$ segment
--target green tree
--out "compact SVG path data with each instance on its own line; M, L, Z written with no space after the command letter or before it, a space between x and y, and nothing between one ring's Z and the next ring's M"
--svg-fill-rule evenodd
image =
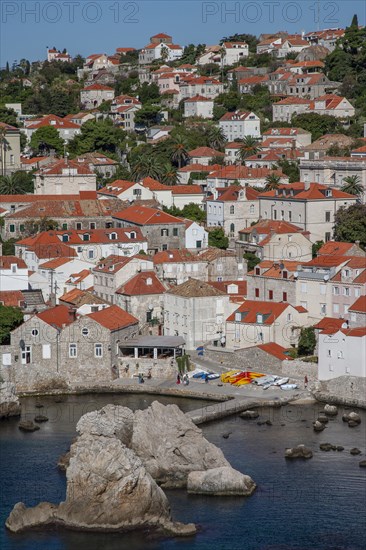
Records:
M357 14L354 14L353 19L352 17L351 27L356 27L358 30L358 18Z
M282 170L283 174L287 175L289 179L289 183L297 182L300 181L300 171L298 162L294 161L290 161L286 159L282 159L276 163L278 167L278 168ZM273 167L276 168L276 166Z
M64 149L64 145L63 141L60 137L57 129L51 126L43 126L36 130L32 135L30 142L30 146L34 153L38 154L39 153L43 154L48 153L53 149L59 154L62 154Z
M105 120L91 120L82 125L80 134L76 135L68 144L69 151L74 155L78 155L93 151L98 151L109 154L119 153L120 150L126 137L126 133L121 129L114 126L111 120L107 119Z
M265 179L266 184L265 187L265 191L269 191L278 189L280 185L280 181L281 179L279 175L275 174L269 174Z
M366 204L354 204L346 208L340 208L336 213L335 217L334 236L334 240L345 242L353 242L360 241L361 247L366 248Z
M58 222L46 216L35 219L28 220L25 224L24 234L29 236L38 233L46 231L54 230L58 229Z
M344 183L341 189L342 191L359 197L363 194L364 190L360 177L356 175L352 175L354 176L348 176L343 179Z
M155 179L160 180L163 172L163 165L160 159L155 156L151 155L144 155L139 158L135 158L135 159L131 166L131 171L132 177L134 181L139 181L146 177L150 177Z
M165 184L166 185L175 185L177 182L178 178L177 169L170 163L164 163L162 167L161 178L161 183Z
M139 125L143 125L147 127L150 127L157 123L158 115L162 108L158 105L148 104L145 105L135 113L135 123Z
M322 136L329 133L343 133L343 127L340 122L336 117L327 115L321 115L317 113L303 113L291 118L293 127L299 127L312 133L312 141L316 140Z
M320 240L319 240L312 244L312 258L318 257L317 256L318 252L320 248L324 245L324 241Z
M253 270L257 264L261 262L261 260L252 252L247 252L245 253L244 253L243 257L247 262L247 266L248 272Z
M176 134L175 136L171 137L169 141L171 149L171 158L172 162L176 164L180 168L188 162L189 158L189 152L188 154L189 145L188 141L184 135L180 134Z
M221 151L223 149L226 142L226 138L222 128L218 126L211 125L208 128L206 133L207 145L213 149Z
M0 304L0 345L10 345L10 332L23 323L23 314L19 308L15 307L5 306Z
M220 43L227 42L244 42L248 44L249 48L249 52L256 54L256 47L259 42L258 38L254 35L245 33L241 34L236 33L236 34L225 37L220 41Z
M2 252L4 256L15 255L15 243L16 243L18 239L14 238L7 240L3 241L0 237L0 241L2 244ZM2 223L3 218L0 218L0 228Z
M0 122L11 125L11 126L18 127L17 117L16 112L12 109L8 108L4 106L0 106Z
M302 327L300 333L298 345L298 356L308 356L313 355L316 346L316 342L315 331L313 327Z
M22 171L18 171L10 175L4 176L0 176L0 194L7 195L19 194L23 194L28 193L33 191L33 180L31 174Z
M229 240L224 231L222 228L215 228L210 231L209 230L208 238L208 242L209 246L215 247L221 249L227 249L229 244Z
M238 152L238 156L241 162L241 163L245 165L245 162L247 158L258 153L261 149L261 148L258 143L258 142L254 137L250 136L245 136Z

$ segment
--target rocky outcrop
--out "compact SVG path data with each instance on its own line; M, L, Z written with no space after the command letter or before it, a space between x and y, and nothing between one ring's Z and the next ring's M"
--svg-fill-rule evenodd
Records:
M21 421L18 426L19 430L26 432L33 432L39 430L40 428L38 425L29 420L24 420L26 421Z
M320 432L324 430L325 428L325 427L324 423L323 423L318 420L313 423L313 428L315 432Z
M20 416L21 412L21 408L19 400L15 392L15 385L8 382L4 382L0 384L0 418L6 418L14 416Z
M188 493L215 495L216 496L230 496L239 495L248 496L252 494L256 487L256 485L250 477L239 472L230 467L221 467L203 471L197 471L189 473L188 477L187 486Z
M147 410L134 412L124 407L109 405L100 410L84 415L77 424L78 435L59 467L66 468L67 484L66 500L57 506L44 502L33 508L26 508L21 502L16 505L6 522L7 528L14 532L37 526L58 525L69 528L96 531L125 531L150 528L176 535L191 535L196 531L193 524L184 525L172 521L168 500L158 483L165 487L189 487L190 492L218 495L250 495L255 488L254 480L231 468L220 449L209 443L203 436L201 430L174 405L165 406L155 401Z
M291 448L286 449L285 452L285 458L289 459L293 459L300 458L307 459L312 458L313 454L311 450L309 449L304 445L298 445L298 446Z
M204 438L201 430L175 405L165 406L155 401L148 409L136 411L133 422L133 429L131 447L143 462L147 470L156 481L164 488L186 487L188 474L193 471L202 471L230 465L219 448L209 442Z

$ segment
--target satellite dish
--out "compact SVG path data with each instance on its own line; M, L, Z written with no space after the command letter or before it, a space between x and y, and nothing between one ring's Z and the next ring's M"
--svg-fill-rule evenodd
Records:
M325 275L324 277L324 281L327 282L329 279L329 275Z
M298 278L298 274L299 275L297 271L295 272L294 273L294 278Z
M19 342L19 345L22 350L26 349L25 348L25 343L23 339L22 338Z
M285 265L281 262L279 266L281 271L282 270L283 270L285 266L283 266Z

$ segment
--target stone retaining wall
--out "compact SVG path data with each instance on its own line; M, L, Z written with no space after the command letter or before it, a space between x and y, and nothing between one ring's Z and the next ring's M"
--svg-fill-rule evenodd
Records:
M364 378L346 376L342 376L331 380L318 382L312 391L313 396L320 401L335 404L339 404L361 408L366 408L366 379Z

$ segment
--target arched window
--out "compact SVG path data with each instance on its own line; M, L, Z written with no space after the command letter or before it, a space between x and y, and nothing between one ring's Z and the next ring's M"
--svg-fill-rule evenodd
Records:
M253 214L254 212L254 204L251 204L250 207L250 214Z
M235 233L235 225L232 223L230 226L230 236L233 237Z
M230 208L230 214L234 214L235 213L235 209L234 205L231 205Z

